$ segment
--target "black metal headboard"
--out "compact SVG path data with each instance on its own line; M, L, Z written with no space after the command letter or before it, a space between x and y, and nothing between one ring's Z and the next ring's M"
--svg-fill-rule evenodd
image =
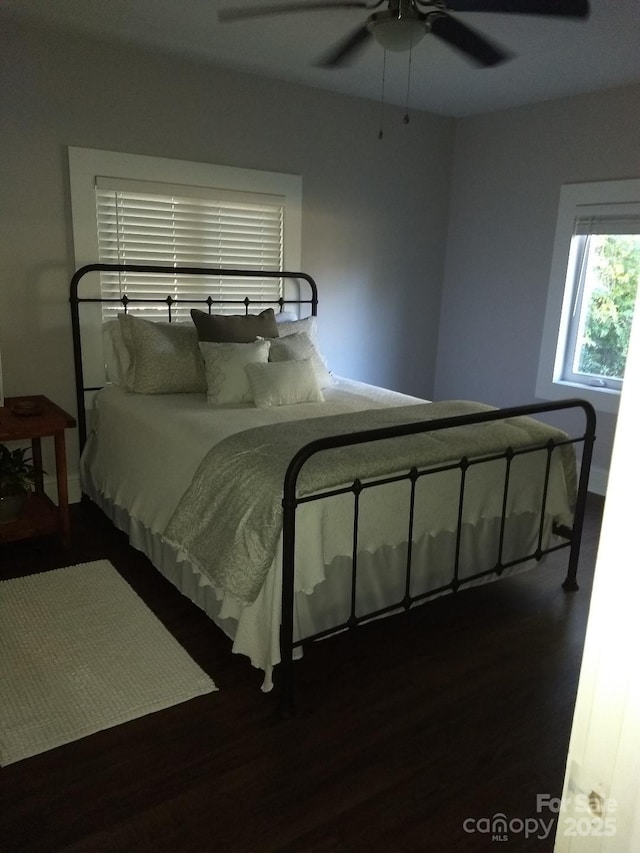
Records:
M274 271L202 267L172 266L133 264L114 264L94 263L79 268L74 274L70 283L70 297L76 390L78 431L81 451L86 441L87 429L85 402L85 393L99 390L99 385L85 385L84 375L80 310L83 304L98 304L113 303L121 305L125 314L130 305L165 305L167 310L167 318L171 322L174 305L189 306L205 305L210 314L215 307L232 306L242 307L247 315L252 305L261 307L278 306L281 311L286 306L309 306L311 315L316 317L318 300L316 283L310 275L300 272ZM129 272L157 274L254 278L275 278L307 283L310 294L309 298L303 298L299 292L297 296L283 296L277 299L235 299L208 296L197 299L180 299L170 295L156 299L130 298L125 295L119 298L83 297L79 296L79 285L84 276L94 272Z

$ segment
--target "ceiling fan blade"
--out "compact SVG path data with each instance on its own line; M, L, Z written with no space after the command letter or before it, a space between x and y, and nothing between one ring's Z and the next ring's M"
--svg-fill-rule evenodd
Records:
M462 12L488 12L572 17L579 18L585 18L589 16L590 8L588 0L447 0L446 7L449 11Z
M226 22L257 17L300 12L324 10L332 8L369 8L367 3L362 0L327 0L323 2L310 2L271 4L267 5L220 9L218 11L218 21Z
M503 62L510 58L510 54L487 39L476 31L452 17L444 13L436 13L432 16L429 16L430 32L480 65L487 67L494 66Z
M345 65L354 59L356 55L372 37L366 25L364 25L355 30L338 43L319 60L314 64L327 68Z

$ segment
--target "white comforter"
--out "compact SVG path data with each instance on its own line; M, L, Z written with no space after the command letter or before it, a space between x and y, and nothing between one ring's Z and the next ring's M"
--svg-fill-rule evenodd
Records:
M362 383L334 377L333 384L324 389L325 402L259 409L252 404L208 406L205 394L144 395L129 393L117 386L107 386L96 395L92 429L83 457L83 472L101 493L154 533L163 533L180 499L190 484L203 457L215 444L238 432L269 424L395 406L422 404L424 400Z
M217 587L246 605L255 601L273 561L283 524L281 498L285 472L298 450L316 439L433 419L490 411L492 407L469 401L448 401L417 406L396 407L262 426L236 434L216 444L204 458L167 527L165 537ZM567 435L534 419L522 417L330 449L314 455L299 471L298 495L308 495L351 484L356 478L364 483L388 474L439 467L466 457L473 459L486 458L509 447L515 450L532 446L542 447L551 439L562 443ZM467 523L501 516L505 463L497 461L479 465L481 494L465 495ZM374 524L358 524L359 550L373 551L382 544L398 544L394 541L379 543L379 529L389 515L394 515L405 537L409 506L400 483L395 487L396 499L381 506ZM441 489L435 488L428 499L421 495L414 521L413 537L455 529L450 513L442 505ZM350 506L337 513L312 503L306 514L318 512L325 522L319 539L326 540L353 529L353 511ZM573 451L564 445L559 449L565 464L552 466L551 512L561 514L564 506L555 499L568 489L555 487L558 476L575 492ZM519 480L507 507L509 513L531 509L537 496L535 464L525 482ZM460 472L451 472L452 486L458 487ZM304 523L305 506L298 511L297 519ZM545 470L537 453L538 472ZM347 544L342 555L348 556L351 550Z

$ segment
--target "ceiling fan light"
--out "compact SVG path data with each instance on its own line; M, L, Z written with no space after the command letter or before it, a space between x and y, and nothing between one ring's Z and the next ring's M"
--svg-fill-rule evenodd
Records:
M425 24L420 20L413 18L393 18L371 21L370 30L375 39L384 49L398 52L409 50L419 43L426 34Z

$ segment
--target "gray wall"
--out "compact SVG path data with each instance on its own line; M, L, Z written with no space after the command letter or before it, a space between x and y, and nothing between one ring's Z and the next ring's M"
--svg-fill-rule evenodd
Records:
M242 75L120 46L98 44L0 22L0 258L0 343L6 395L45 393L69 411L75 411L67 285L73 268L66 157L69 145L300 174L303 178L303 269L317 278L320 290L320 338L335 372L422 396L430 396L433 388L454 129L453 120L416 112L409 126L402 124L402 110L387 109L384 140L378 141L379 107L372 102ZM71 469L76 467L75 442L71 442Z
M560 189L562 183L639 177L640 169L640 86L560 100L459 120L456 127L454 166L434 397L439 398L478 398L500 406L534 401L539 356ZM594 461L596 468L607 470L616 418L600 414Z

